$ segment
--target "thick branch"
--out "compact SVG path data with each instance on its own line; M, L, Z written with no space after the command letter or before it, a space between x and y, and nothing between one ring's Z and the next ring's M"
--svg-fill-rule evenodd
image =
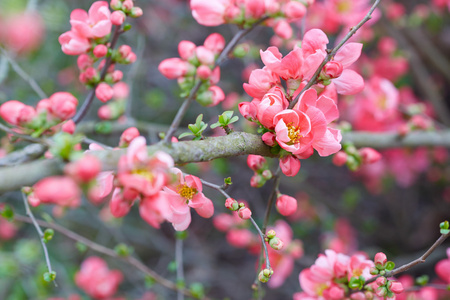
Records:
M214 137L199 141L190 141L174 143L171 145L157 144L148 147L149 152L164 151L173 157L175 162L179 164L193 162L201 162L241 155L255 154L270 157L276 157L270 151L270 147L266 146L259 135L241 132L235 132L226 136ZM352 132L343 134L343 142L352 142L357 147L370 147L381 149L400 147L439 146L450 147L450 130L438 132L429 132L421 131L413 132L404 137L394 133L384 133ZM9 191L16 190L23 186L30 186L45 177L63 174L63 163L57 159L47 159L17 166L0 168L0 194ZM126 153L125 149L119 150L110 150L91 152L102 161L104 170L115 170L120 156Z

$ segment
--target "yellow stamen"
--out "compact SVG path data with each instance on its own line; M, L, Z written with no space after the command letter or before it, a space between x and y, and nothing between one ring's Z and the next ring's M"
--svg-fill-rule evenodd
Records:
M137 175L143 177L149 181L152 181L153 177L153 175L149 170L143 169L136 169L131 172L131 173L135 175Z
M289 139L290 137L291 143L297 143L300 138L302 137L300 134L300 128L298 127L293 126L293 123L289 123L288 125L287 123L288 135Z
M178 194L184 198L188 201L193 199L194 195L197 194L197 190L194 188L189 187L185 184L177 186L177 190Z

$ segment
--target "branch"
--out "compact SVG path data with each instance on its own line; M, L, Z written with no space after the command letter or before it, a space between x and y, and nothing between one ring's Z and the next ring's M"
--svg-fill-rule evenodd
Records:
M350 32L345 36L337 46L333 48L333 49L325 58L312 77L301 91L290 104L288 108L293 108L298 101L303 92L310 88L315 82L320 74L321 71L325 64L331 60L335 56L337 52L356 32L360 28L368 21L370 20L373 12L380 2L382 0L376 0L371 8L364 18L355 26L351 28Z
M450 233L446 233L448 234L442 234L435 242L422 256L417 259L413 261L384 274L383 276L387 278L390 277L394 276L400 273L404 272L417 265L425 262L426 260L436 248L440 246L449 236L450 238ZM365 283L366 285L373 282L379 277L382 275L378 275L378 276L373 277L366 281Z
M181 291L184 295L195 298L193 294L188 290L183 288L183 289L178 288L176 284L164 278L137 259L131 256L126 256L126 257L118 255L115 251L111 249L96 243L64 227L54 223L50 223L40 220L35 220L38 225L53 229L56 231L77 242L79 242L85 245L89 248L95 251L114 258L119 259L135 267L153 279L158 283L167 288L173 290L177 291ZM14 220L29 223L33 223L33 221L28 217L23 216L15 214L14 216Z
M147 147L150 154L159 151L163 151L171 155L177 164L208 161L216 159L252 154L270 157L276 157L271 152L269 147L263 143L259 135L242 132L234 132L229 135L217 137L213 137L198 141L186 141L175 143L171 145L160 143ZM419 131L413 132L402 138L397 133L377 133L361 132L343 133L343 142L353 142L356 147L366 146L381 149L400 147L439 146L450 147L450 130L436 132L429 132ZM53 158L15 166L0 168L0 194L9 191L16 190L24 186L29 186L46 177L63 174L64 164L60 160ZM126 154L126 149L115 150L95 151L89 153L98 157L103 165L103 170L115 170L120 156Z

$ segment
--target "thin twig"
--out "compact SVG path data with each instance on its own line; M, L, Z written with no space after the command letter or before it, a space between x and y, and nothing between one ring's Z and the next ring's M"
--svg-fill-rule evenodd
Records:
M46 140L38 138L31 137L31 136L19 133L6 126L1 123L0 124L0 130L4 131L19 138L33 143L37 143L42 144L46 146L49 146L49 144Z
M97 84L95 84L92 88L82 105L75 115L72 120L76 123L79 123L86 114L90 107L94 99L95 91ZM121 33L122 33L121 26L116 26L111 41L110 49L114 49L114 48ZM105 63L100 75L100 82L105 78L107 71L110 66L112 61L111 56L110 56L106 58Z
M272 190L267 203L266 209L263 226L262 229L263 233L265 234L268 224L270 216L271 210L271 208L273 205L274 200L277 193L280 182L281 176L281 169L279 166L278 168L274 175L274 181Z
M417 265L425 262L426 260L436 248L440 246L449 236L450 238L450 233L446 233L448 234L442 234L435 242L422 256L417 259L413 261L384 274L383 276L388 278L396 275L400 273L404 272ZM366 285L373 282L379 277L382 275L378 275L371 278L366 281Z
M135 267L147 275L151 277L154 281L167 288L176 291L181 290L184 295L195 298L193 294L187 289L177 287L177 285L171 281L164 278L137 259L135 257L129 256L124 257L119 255L113 250L102 245L96 243L64 227L55 223L50 223L40 220L35 220L38 225L53 229L56 231L77 242L79 242L85 245L89 248L95 251L114 258L119 259ZM29 223L33 223L32 219L28 217L15 214L14 216L14 220Z
M178 237L177 236L176 241L175 250L177 270L177 283L179 283L184 282L183 261L183 239ZM179 290L178 289L177 296L177 300L184 300L184 294Z
M195 98L196 94L200 87L203 82L199 80L190 92L188 97L184 101L177 113L164 138L164 143L169 144L171 143L171 139L173 135L178 128L180 124L182 119L186 113L189 106ZM219 66L227 59L228 55L238 42L246 35L253 30L256 26L265 21L269 17L264 17L255 23L249 28L240 30L232 39L223 50L217 59L215 63L214 67Z
M25 81L26 81L39 97L42 99L48 98L47 96L40 87L35 80L24 71L17 63L8 53L3 47L0 47L0 50L2 54L9 62L16 73Z
M26 212L35 228L38 233L41 244L43 249L48 271L51 274L53 272L46 245L44 238L44 234L34 216L30 208L28 203L27 196L22 191L22 196ZM53 280L55 286L57 287L57 284L55 280Z
M303 92L310 88L316 81L322 69L325 65L328 62L335 56L337 52L356 32L360 28L368 21L370 20L373 12L380 2L382 0L376 0L371 8L364 18L359 22L356 26L352 27L348 34L344 37L338 45L333 48L331 52L329 52L325 58L312 77L301 91L290 104L288 108L293 108L298 101Z

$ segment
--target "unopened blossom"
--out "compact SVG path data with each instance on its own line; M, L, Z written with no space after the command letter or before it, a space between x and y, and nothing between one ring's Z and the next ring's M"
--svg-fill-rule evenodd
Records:
M283 215L283 216L287 216L291 215L296 212L297 208L297 200L294 198L290 196L286 195L281 195L277 197L276 203L276 207L279 213Z
M436 274L438 275L440 279L442 279L445 283L450 284L450 248L447 248L447 258L440 261L436 264L435 269Z
M279 165L283 173L287 176L295 176L298 172L300 170L301 164L299 159L292 155L288 155L283 157L279 159Z
M4 103L0 106L0 116L7 122L12 125L18 126L22 126L28 123L36 116L36 112L34 108L19 101L15 100L11 100Z
M121 272L117 270L110 270L104 260L98 257L92 256L84 260L79 271L75 275L75 281L76 285L86 292L91 297L94 299L110 299L116 292L120 283L123 279L123 276Z
M96 178L101 170L101 163L97 157L90 155L85 155L80 159L65 166L65 173L73 178L79 182L86 183Z
M114 92L112 88L109 84L102 82L95 88L95 94L98 99L104 103L110 100L113 96Z
M65 176L53 176L42 179L33 186L34 191L34 195L41 203L50 204L56 204L61 206L74 208L79 206L81 201L81 192L76 182L72 178Z

